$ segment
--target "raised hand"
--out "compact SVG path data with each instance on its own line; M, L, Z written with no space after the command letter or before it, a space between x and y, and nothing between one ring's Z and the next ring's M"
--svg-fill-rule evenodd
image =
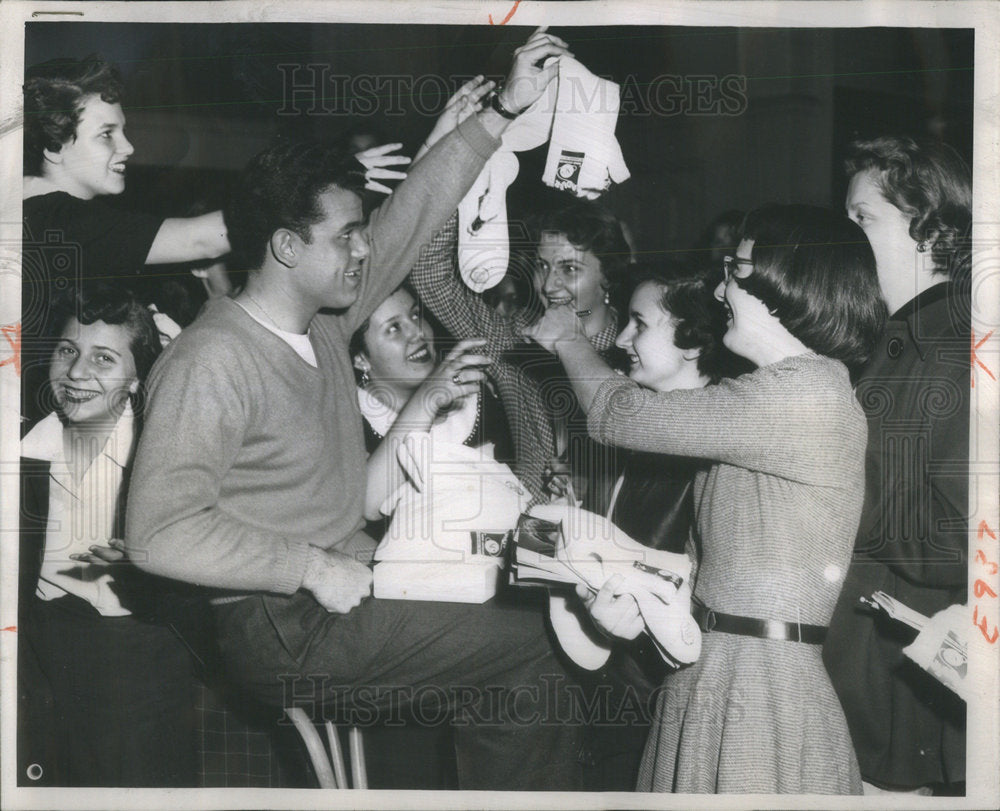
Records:
M459 125L463 120L477 111L483 99L495 86L495 82L486 79L481 74L465 83L447 102L432 131L418 151L413 162L419 161L434 144Z
M539 98L557 72L557 57L564 55L572 56L565 41L558 37L546 32L546 27L542 26L535 31L524 44L516 50L511 68L500 95L499 100L503 108L513 113L521 113Z
M534 324L524 330L522 334L532 339L549 352L556 353L561 342L579 339L587 340L585 336L582 323L571 306L556 306L547 308L542 318Z
M446 355L444 359L425 380L413 397L420 398L426 410L433 416L453 403L479 391L480 383L486 378L483 368L491 364L491 357L474 352L486 343L485 339L463 339Z
M406 178L406 173L385 168L389 166L404 165L410 163L410 158L403 155L389 155L402 147L402 143L391 143L370 148L356 153L354 157L365 167L366 189L390 195L392 189L377 181L382 180L401 180Z

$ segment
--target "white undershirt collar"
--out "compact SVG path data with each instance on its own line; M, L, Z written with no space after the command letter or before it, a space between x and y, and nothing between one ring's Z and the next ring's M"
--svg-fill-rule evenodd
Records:
M256 322L288 344L305 362L314 368L318 367L315 351L310 340L308 332L304 334L290 332L279 329L260 318L252 312L240 302L233 300Z

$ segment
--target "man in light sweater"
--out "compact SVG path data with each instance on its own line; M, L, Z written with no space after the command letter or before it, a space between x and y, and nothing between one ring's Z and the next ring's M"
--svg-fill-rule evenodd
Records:
M150 376L144 431L137 454L128 505L127 550L136 565L153 573L221 590L214 601L220 646L231 676L258 699L280 707L304 702L323 715L361 724L410 704L425 721L454 718L459 787L471 789L568 789L578 787L578 728L569 721L568 694L538 613L524 608L370 600L373 541L362 533L366 459L347 340L357 327L403 279L423 244L443 225L497 146L506 123L535 100L553 74L540 63L567 50L562 40L540 31L518 50L506 86L487 108L465 119L413 166L409 176L364 225L359 195L341 157L322 145L283 144L264 151L245 170L227 217L231 244L254 268L241 295L210 302L201 316L168 347Z

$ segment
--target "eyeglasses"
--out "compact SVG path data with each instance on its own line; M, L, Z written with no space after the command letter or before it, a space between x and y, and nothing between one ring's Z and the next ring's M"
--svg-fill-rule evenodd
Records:
M723 260L724 279L727 284L730 279L739 279L746 278L751 274L753 266L752 260L729 256L725 256Z

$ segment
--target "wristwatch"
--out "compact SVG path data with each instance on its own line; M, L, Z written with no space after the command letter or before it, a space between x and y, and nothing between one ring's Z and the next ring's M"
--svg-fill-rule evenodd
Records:
M491 94L490 101L491 108L498 114L505 119L510 120L516 119L523 111L513 112L504 107L500 99L500 93L503 87L500 87Z

